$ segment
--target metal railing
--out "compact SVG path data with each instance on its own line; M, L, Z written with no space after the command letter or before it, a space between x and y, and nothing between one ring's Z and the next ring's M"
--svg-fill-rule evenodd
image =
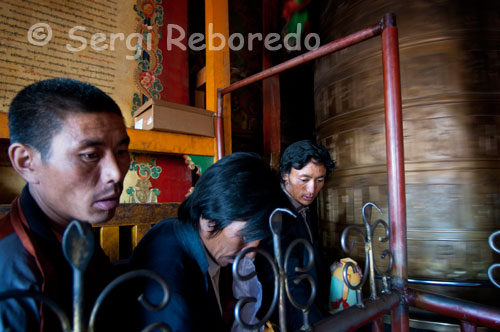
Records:
M248 85L258 82L292 68L380 35L381 40L384 93L386 149L388 182L389 223L392 270L390 294L383 294L376 299L370 299L364 303L365 309L357 307L347 309L314 326L316 331L349 331L374 320L373 331L382 331L381 315L392 310L392 331L409 332L409 305L447 316L458 318L461 322L462 331L475 331L478 324L500 330L500 309L413 290L408 285L406 230L406 206L402 114L398 34L395 15L388 13L376 24L347 36L331 42L317 49L303 54L218 90L216 133L218 160L224 156L223 108L223 96ZM495 263L490 269L489 277L499 265ZM498 247L491 247L498 252Z
M25 298L31 298L49 307L56 315L61 325L62 331L67 332L81 332L85 331L92 332L95 330L96 320L104 301L112 291L122 284L132 279L143 278L151 279L159 284L163 292L163 297L159 304L152 304L141 294L138 299L139 303L147 310L152 311L159 311L166 307L170 298L170 291L168 285L161 276L154 272L149 270L137 270L126 273L118 277L105 287L97 298L92 308L88 322L83 315L83 309L85 305L83 295L85 290L83 276L93 254L94 246L94 235L90 227L86 227L81 222L74 220L70 224L65 230L62 241L62 249L64 256L73 269L73 310L72 321L66 313L57 302L40 293L24 290L13 290L0 292L0 301L11 299L15 299L20 302ZM147 326L141 331L145 332L159 330L166 332L171 330L166 324L159 322Z
M377 205L370 202L363 206L362 211L364 230L356 226L349 226L342 232L341 245L346 254L351 251L353 244L347 245L347 237L349 233L355 233L361 238L365 252L365 263L361 281L357 284L352 284L347 275L349 269L356 269L350 261L345 264L342 274L344 283L357 294L357 304L333 315L313 325L309 322L309 308L314 302L318 289L312 277L306 273L314 267L314 252L310 243L302 239L296 239L286 248L281 248L281 238L283 226L283 214L295 215L287 209L277 209L269 216L269 226L272 232L274 255L255 247L247 248L238 254L232 266L233 278L243 282L255 276L255 271L247 275L241 275L239 266L244 256L251 252L263 255L271 266L274 276L274 289L272 301L264 316L257 322L253 324L244 321L241 316L242 308L249 303L256 302L255 298L248 297L240 299L237 303L234 312L235 321L248 330L259 331L267 322L276 309L279 314L280 332L286 332L286 300L303 313L303 323L301 331L350 331L370 323L373 331L384 331L383 316L398 306L401 302L458 319L461 323L462 331L474 331L477 324L499 329L500 310L486 306L409 289L405 296L390 286L390 271L392 267L392 252L388 249L382 251L381 258L389 258L388 268L381 272L374 263L374 250L373 239L376 227L382 226L385 235L377 239L383 243L390 240L390 230L386 222L380 218L371 224L372 207L382 214ZM94 235L89 227L84 227L79 221L73 221L64 232L62 247L64 256L73 269L73 315L71 320L60 306L51 299L39 293L23 290L13 290L0 293L0 300L31 298L41 302L48 306L57 316L64 332L94 332L98 314L104 301L118 286L133 279L148 278L160 283L164 296L160 303L152 304L141 294L138 299L142 306L148 311L159 311L167 306L170 298L170 291L168 285L161 276L151 270L138 270L125 273L114 280L103 290L96 300L87 323L83 315L84 299L83 301L84 285L83 274L89 263L94 250ZM295 268L299 275L293 282L308 282L311 290L309 297L305 304L298 304L289 290L289 262L293 249L302 244L308 255L306 266ZM156 322L144 327L142 331L170 331L168 325L162 322ZM362 288L368 279L370 287L370 295L368 299L362 299ZM382 279L382 291L377 293L375 279L376 274ZM490 242L497 235L497 231L490 238Z

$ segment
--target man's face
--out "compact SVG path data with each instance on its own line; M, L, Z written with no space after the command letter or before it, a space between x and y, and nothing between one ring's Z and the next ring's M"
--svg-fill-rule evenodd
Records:
M39 153L35 161L38 183L30 184L30 191L43 211L56 223L63 226L67 225L71 220L76 219L94 224L102 222L112 218L119 203L119 198L123 188L123 181L129 166L130 160L128 148L129 139L121 116L110 113L75 113L69 115L64 121L63 127L52 139L50 151L45 160L41 160Z
M282 176L285 184L285 188L292 197L301 204L306 206L311 204L325 184L326 169L323 164L315 164L312 160L301 169L299 170L292 167L290 173Z
M200 217L200 236L205 247L216 263L222 267L232 263L239 252L248 247L257 247L260 241L260 240L249 242L244 242L244 238L241 234L246 222L244 221L234 221L223 229L223 230L214 236L210 232L211 227L209 220ZM247 254L247 257L251 258L255 257L255 252Z

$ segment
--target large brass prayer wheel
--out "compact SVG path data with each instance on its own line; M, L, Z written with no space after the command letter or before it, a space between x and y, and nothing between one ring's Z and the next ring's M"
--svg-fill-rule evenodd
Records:
M488 236L500 228L500 29L500 4L497 0L467 1L443 0L426 1L376 0L325 1L320 20L322 45L377 23L388 12L395 13L399 32L406 181L408 264L409 278L460 282L471 281L486 281L488 267L500 259L488 246ZM381 207L388 222L387 180L381 47L381 37L375 38L318 60L315 69L315 110L318 141L328 147L337 163L337 168L321 193L318 201L322 242L331 257L346 256L340 250L340 235L348 225L362 224L361 207L370 200ZM469 290L470 299L498 305L498 292L491 301L487 298L495 289ZM451 287L437 291L464 298L465 288ZM351 256L363 261L364 252L359 245ZM387 244L376 244L377 251L387 248ZM374 210L373 219L378 217Z

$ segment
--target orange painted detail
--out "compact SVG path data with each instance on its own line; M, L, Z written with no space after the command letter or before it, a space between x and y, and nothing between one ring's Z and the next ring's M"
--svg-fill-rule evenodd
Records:
M206 108L211 111L216 112L217 108L217 89L227 87L230 83L230 61L228 44L229 34L228 7L228 0L205 0L205 21L206 63ZM223 111L224 128L225 154L230 154L232 150L231 141L231 114L230 95L225 95ZM211 48L217 48L222 41L218 38L213 38L213 45L210 44L210 35L215 35L217 33L222 34L226 41L223 49L219 50L211 50ZM215 145L213 155L216 155Z
M0 139L8 139L9 137L8 120L7 113L0 112Z
M130 146L130 151L181 154L189 154L209 156L213 156L215 149L215 138L199 136L179 134L146 130L130 129L126 129L131 141Z

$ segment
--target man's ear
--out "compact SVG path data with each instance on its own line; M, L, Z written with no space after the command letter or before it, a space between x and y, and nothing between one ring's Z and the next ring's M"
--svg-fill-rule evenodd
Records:
M212 231L213 230L213 226L211 224L210 220L206 219L201 216L199 222L200 220L199 226L200 224L200 230L201 230L208 233Z
M21 143L16 142L10 145L8 150L8 154L13 167L23 178L26 182L31 183L38 183L39 181L37 172L41 159L40 153L35 149L31 147Z
M289 179L289 174L287 173L282 173L281 175L283 182L283 183L287 184Z

